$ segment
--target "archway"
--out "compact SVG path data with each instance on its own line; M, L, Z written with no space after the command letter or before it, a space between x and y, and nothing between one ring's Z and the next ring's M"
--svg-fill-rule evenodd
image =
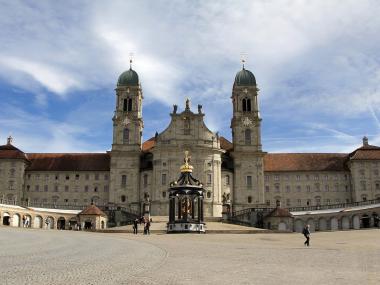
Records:
M61 217L59 219L58 217L57 224L57 229L62 230L64 230L66 225L66 223L65 218Z
M31 225L32 218L29 214L25 214L24 216L23 214L22 221L22 226L27 228L32 226Z
M77 223L78 225L77 219L74 217L72 217L69 221L69 230L75 230L77 227Z
M6 226L10 226L10 217L9 213L5 212L4 214L3 212L2 224Z
M360 220L359 216L355 215L352 220L354 230L355 229L360 229Z
M331 217L330 224L331 231L335 231L339 229L338 219L335 217L333 217L332 219Z
M278 225L278 230L281 231L286 231L287 229L287 224L284 222L280 222Z
M364 214L361 218L362 223L362 227L365 228L369 228L370 226L370 217L366 214Z
M15 227L20 227L20 215L18 214L14 214L12 217L12 226Z
M105 227L105 222L103 221L101 221L101 229L104 229Z
M50 216L48 216L45 220L46 228L49 229L54 229L54 218Z
M84 225L84 229L87 230L91 230L92 228L92 221L89 219L85 221Z
M345 216L342 218L342 230L346 230L350 229L350 222L349 217Z
M327 224L327 220L324 218L320 218L319 221L319 230L322 231L326 231L328 229Z
M308 221L307 219L307 223L310 227L309 229L310 231L311 232L315 232L315 223L313 219L309 219Z
M36 216L34 219L33 228L42 228L42 217L40 216Z
M375 212L372 214L374 225L374 227L379 227L380 221L378 214Z
M299 219L295 221L295 231L301 233L303 231L304 225L305 224L304 221L303 221Z

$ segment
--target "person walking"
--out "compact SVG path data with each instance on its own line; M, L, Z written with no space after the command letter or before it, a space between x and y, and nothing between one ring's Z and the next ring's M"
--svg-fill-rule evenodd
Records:
M137 234L138 230L138 226L139 220L136 218L133 223L133 228L134 234Z
M149 219L147 219L146 226L146 231L149 236L150 234L150 223Z
M304 245L309 247L310 245L310 225L306 225L303 230L303 235L305 236L306 240L304 243Z

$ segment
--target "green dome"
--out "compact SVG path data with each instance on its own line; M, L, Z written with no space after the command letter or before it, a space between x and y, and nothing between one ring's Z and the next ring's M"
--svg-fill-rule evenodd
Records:
M139 84L139 80L138 75L135 71L130 68L130 69L122 73L119 77L117 85L120 86L138 86Z
M236 74L235 80L234 84L238 86L254 86L256 85L256 81L255 77L252 72L251 72L243 67L243 69Z

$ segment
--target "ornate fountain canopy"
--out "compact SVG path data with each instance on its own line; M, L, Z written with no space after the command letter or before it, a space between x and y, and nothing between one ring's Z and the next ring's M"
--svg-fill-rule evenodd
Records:
M185 162L180 168L181 173L179 179L170 183L170 189L178 189L193 188L197 188L202 189L203 185L200 181L196 179L192 176L193 166L189 164L190 162L190 158L189 151L185 151L185 155L184 162Z

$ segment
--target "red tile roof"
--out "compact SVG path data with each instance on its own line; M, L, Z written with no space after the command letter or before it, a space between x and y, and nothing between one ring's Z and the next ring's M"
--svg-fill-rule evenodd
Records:
M365 145L357 149L349 155L351 160L376 160L380 159L380 147L375 146L371 145Z
M27 158L24 152L23 152L17 148L10 144L8 144L0 146L0 159L22 159L27 160Z
M149 151L154 147L156 142L155 143L155 138L153 137L143 143L142 147L142 151L144 152L148 152Z
M110 155L107 153L31 153L27 155L31 163L26 170L29 171L110 171Z
M89 206L78 214L81 215L97 215L104 216L106 217L107 215L96 206L95 205L91 205Z
M264 156L264 171L280 172L283 171L341 171L346 170L345 162L347 158L347 154L337 153L273 153L269 153Z
M225 150L227 151L231 151L233 148L233 144L225 138L221 136L220 139L220 147Z

